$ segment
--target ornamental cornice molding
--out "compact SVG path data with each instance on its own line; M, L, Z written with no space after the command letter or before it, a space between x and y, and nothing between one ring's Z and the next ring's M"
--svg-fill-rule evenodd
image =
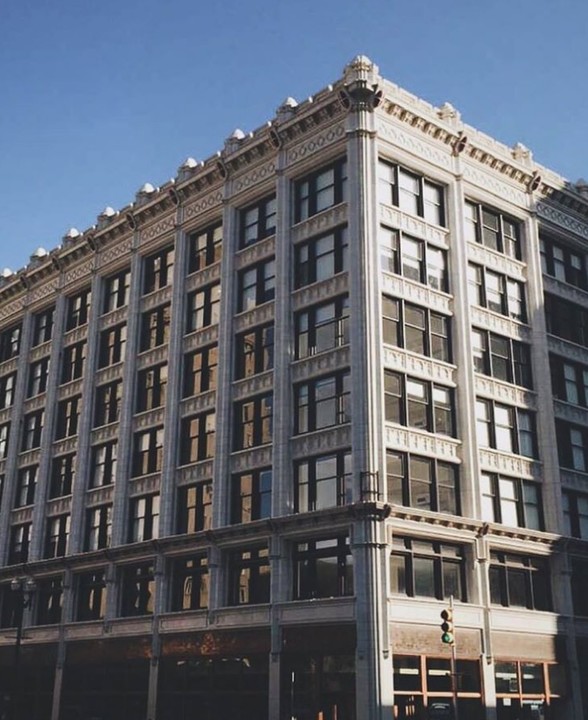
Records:
M584 239L588 240L588 224L562 210L557 208L545 201L538 201L535 207L538 217L565 229L566 231L575 233Z

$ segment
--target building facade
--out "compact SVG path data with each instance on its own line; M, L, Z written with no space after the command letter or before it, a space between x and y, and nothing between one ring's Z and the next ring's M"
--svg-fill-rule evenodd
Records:
M219 153L205 162L185 161L173 182L141 188L134 203L118 212L108 207L89 231L71 230L57 249L33 253L29 266L0 280L0 695L5 716L30 720L369 720L452 717L454 700L461 720L587 720L588 655L588 198L585 189L538 165L524 146L507 147L464 124L451 104L436 109L384 79L370 60L360 56L347 66L341 79L302 104L288 98L268 124L248 135L236 130ZM441 642L441 612L453 604L454 645Z

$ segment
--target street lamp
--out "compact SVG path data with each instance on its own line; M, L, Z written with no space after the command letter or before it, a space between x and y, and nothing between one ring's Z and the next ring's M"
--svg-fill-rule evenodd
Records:
M14 659L14 672L13 695L11 707L11 714L12 720L18 720L18 705L20 685L20 655L23 633L23 625L24 611L31 606L36 588L36 584L33 578L29 577L16 577L11 580L10 588L13 593L16 624L16 639Z

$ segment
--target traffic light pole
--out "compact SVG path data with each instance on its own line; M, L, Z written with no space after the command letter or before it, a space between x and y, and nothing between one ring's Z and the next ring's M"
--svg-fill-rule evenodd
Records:
M453 720L459 720L458 697L458 680L456 660L457 659L456 640L456 634L454 628L453 637L453 641L450 645L451 651L450 668L452 700ZM450 596L450 602L449 607L453 618L453 596Z

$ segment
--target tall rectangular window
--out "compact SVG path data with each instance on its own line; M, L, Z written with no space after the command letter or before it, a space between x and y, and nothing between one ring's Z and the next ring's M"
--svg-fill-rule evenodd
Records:
M166 401L168 377L168 364L162 364L160 365L148 368L139 371L137 377L136 404L137 412L141 412L164 406Z
M295 391L295 432L304 433L322 429L349 422L351 418L350 391L350 372L341 372L334 375L324 376L296 386Z
M180 558L174 559L172 567L172 592L171 611L181 611L203 609L208 607L209 599L209 578L207 556L198 554L187 558Z
M122 598L121 613L122 617L147 615L151 615L154 611L155 589L155 580L154 567L152 563L147 562L123 567L121 574L121 594Z
M160 500L159 494L152 494L144 496L130 499L129 526L129 542L141 542L147 540L159 538L159 522Z
M0 424L0 459L3 459L7 456L10 431L10 423Z
M70 530L70 524L71 516L67 514L57 516L48 518L45 542L44 558L62 557L66 554Z
M212 525L212 506L213 488L211 482L203 482L178 488L178 509L177 526L179 534L192 533L210 529Z
M130 269L126 269L104 279L103 304L102 312L107 313L127 305L129 300L130 286Z
M162 288L172 283L173 276L173 271L175 256L175 251L173 246L168 246L144 258L144 272L143 293L146 294Z
M30 466L19 468L17 476L17 484L14 508L32 505L34 502L37 483L38 465Z
M486 473L482 473L480 479L482 498L482 519L489 522L494 522L516 527L525 527L537 530L543 530L543 517L540 485L529 481Z
M300 288L316 282L320 282L348 269L348 239L346 227L340 227L326 234L299 244L295 247L294 270L295 288Z
M587 285L586 266L585 262L586 258L585 253L558 242L547 236L540 237L542 269L544 273L556 278L561 281L581 288L586 289Z
M394 205L411 214L420 216L429 222L438 225L445 226L444 194L442 186L427 179L418 174L381 159L378 165L378 192L380 202L390 205Z
M411 597L428 597L446 601L452 596L461 601L466 601L465 570L465 560L463 550L460 546L411 538L395 537L393 543L393 548L390 558L391 593L407 595Z
M216 421L216 413L213 411L182 419L181 426L181 434L180 463L182 465L194 463L202 460L214 457L215 447Z
M411 303L384 295L382 299L383 325L383 338L385 343L400 347L412 352L446 362L451 362L450 317Z
M295 319L296 359L303 358L347 344L349 340L349 296L344 295L322 304L313 306L296 314Z
M307 599L348 596L354 594L354 584L353 561L348 537L343 536L312 540L295 543L293 560L294 568L294 599Z
M83 572L76 576L77 597L76 608L76 621L82 621L99 620L105 618L106 608L106 582L104 570L92 570L94 571Z
M133 463L133 477L161 471L162 466L163 454L163 443L164 431L163 427L159 427L135 433L134 440Z
M295 485L294 506L296 512L309 512L348 504L353 501L352 489L351 456L350 451L339 451L332 454L318 456L304 460L300 460L295 463Z
M122 380L116 380L96 388L94 411L94 427L105 425L111 423L116 422L120 419L120 415L122 402Z
M236 336L236 379L248 377L258 373L273 369L274 357L274 323L253 328Z
M32 529L32 523L29 522L12 526L10 532L10 536L8 556L8 565L27 563Z
M186 332L190 333L218 323L220 318L220 310L221 288L220 283L215 283L187 295L187 321Z
M50 307L35 314L33 320L33 337L32 346L35 347L51 340L54 322L55 307Z
M472 346L474 366L475 371L500 380L529 388L533 388L532 375L531 352L531 345L484 330L472 328Z
M99 487L111 484L115 481L116 477L117 455L118 445L117 441L112 441L98 445L92 447L91 452L90 487Z
M84 325L88 322L91 297L91 292L89 288L67 298L66 315L66 330L71 330L77 327Z
M481 244L491 249L520 260L522 256L521 250L520 227L519 221L512 219L496 210L471 202L465 201L465 236L467 241Z
M55 577L53 578L45 578L38 582L36 593L36 625L42 625L56 624L61 623L63 598L63 582L61 577Z
M264 518L270 517L271 513L272 468L263 468L233 476L232 483L231 523L244 523Z
M141 315L140 351L145 351L163 345L169 341L171 318L171 308L169 303L146 312Z
M264 303L273 300L275 295L275 259L270 259L249 267L239 272L238 293L238 312L246 311Z
M57 406L57 412L56 431L55 435L56 439L62 439L66 437L70 437L77 434L81 403L81 396L76 396L59 402Z
M454 514L460 514L460 504L458 474L458 465L422 456L387 450L386 454L387 470L387 500L392 503L425 510Z
M384 375L385 399L385 420L407 426L421 429L431 432L451 436L455 436L454 397L453 389L396 373L392 371L385 370Z
M216 389L217 383L218 359L218 345L212 345L194 352L184 355L183 397L190 397L206 391Z
M100 333L99 346L99 367L104 368L123 361L125 357L125 353L127 337L127 328L126 323L106 329Z
M239 247L243 248L261 240L274 234L276 230L277 204L275 195L271 195L241 210L239 214L240 224Z
M86 511L85 543L84 544L85 551L93 551L110 547L111 543L112 529L112 504L105 504L100 506L92 507Z
M479 447L488 447L529 457L537 457L537 442L534 413L523 409L499 404L489 400L478 399L476 403L477 433Z
M573 404L588 407L588 366L583 365L568 360L550 353L550 364L553 393L557 398Z
M22 326L19 324L0 331L0 362L3 362L19 355L21 342Z
M21 447L21 451L27 451L39 447L41 443L41 438L44 422L44 410L38 410L27 414L23 418L23 425Z
M66 383L82 377L86 358L86 351L87 345L85 341L64 347L61 369L61 384Z
M565 532L568 536L577 537L584 539L588 539L588 494L568 492L562 492L562 502L564 517L564 524Z
M16 386L16 381L17 373L9 373L11 374L4 375L0 377L0 409L5 409L12 406L14 402Z
M27 398L29 398L40 394L46 392L47 388L49 367L49 358L48 356L32 363L29 367L29 371L27 389Z
M223 231L222 224L215 224L200 231L195 232L189 235L188 242L189 253L188 264L188 272L192 273L202 269L216 262L221 259L222 253Z
M523 556L491 551L489 574L491 603L511 607L522 607L538 610L552 610L548 559L541 557Z
M71 495L75 476L75 463L76 457L75 453L71 453L53 458L51 468L51 473L49 497L54 498Z
M233 450L241 450L272 442L273 414L273 396L271 393L240 402L234 404L234 437Z
M347 165L344 157L334 163L318 170L297 181L294 187L295 222L300 222L328 208L343 202L347 199L346 193L347 183Z
M228 565L229 605L237 605L266 603L270 602L270 576L269 553L267 548L256 547L240 550L235 550L228 553Z

